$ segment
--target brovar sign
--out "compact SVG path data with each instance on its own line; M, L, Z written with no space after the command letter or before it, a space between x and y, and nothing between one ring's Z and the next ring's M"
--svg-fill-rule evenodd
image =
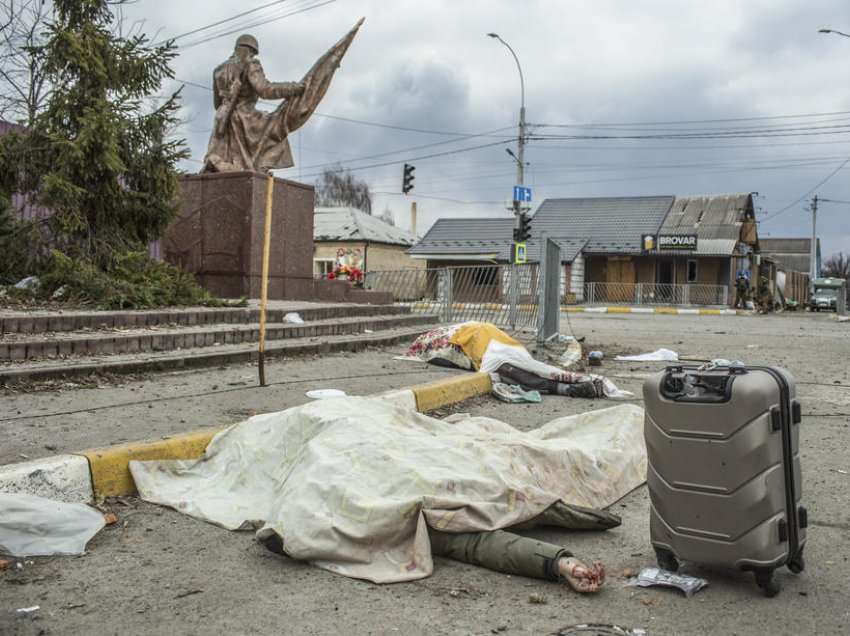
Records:
M657 243L659 250L696 250L697 246L697 235L659 235Z

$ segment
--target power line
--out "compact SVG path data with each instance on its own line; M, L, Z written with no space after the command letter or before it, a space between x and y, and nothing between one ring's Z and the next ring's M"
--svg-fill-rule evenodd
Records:
M758 121L799 118L807 118L827 116L846 115L850 115L850 111L833 111L835 112L796 114L790 114L766 116L746 117L713 119L691 120L676 120L641 122L613 123L556 124L529 124L533 126L548 127L580 128L586 127L631 126L648 126L721 123L751 121Z
M512 142L504 140L502 141L492 142L443 152L404 158L402 159L362 166L346 167L350 171L356 171L393 165L398 165L409 162L434 158L473 151L476 150L510 143ZM320 176L322 172L303 175L304 178Z
M648 139L657 140L664 139L669 140L761 138L784 137L830 135L850 133L850 123L845 125L817 126L790 128L757 129L737 130L724 130L718 129L712 132L692 133L683 133L669 132L645 134L621 135L532 135L529 139L533 141L546 140L641 140Z
M773 219L787 211L804 200L814 191L826 183L850 162L850 157L848 157L834 170L823 179L793 202L782 208L778 211L761 220L762 223Z
M491 205L504 203L504 201L487 201L483 200L475 201L462 200L446 197L417 193L414 195L406 195L400 192L382 191L372 191L371 194L394 196L405 196L417 199L424 198L445 201L467 205Z
M260 6L234 15L198 28L167 38L156 43L158 45L170 40L175 41L226 23L273 6L281 4L290 0L276 0Z
M487 133L474 133L455 131L450 131L418 128L358 119L328 114L315 111L312 115L324 118L336 120L368 126L401 131L448 136L463 137L473 137L496 136L491 133L512 129L517 125L508 126L496 129ZM180 82L194 87L212 92L213 89L209 86L188 80L174 77L174 81Z
M471 134L454 139L437 142L411 147L351 159L348 161L360 161L378 158L443 145L455 143L469 139L480 137L492 137L494 132L506 129L502 128L485 133ZM330 162L332 163L317 164L306 166L302 169L313 169L334 167L340 165L340 162ZM499 136L505 143L513 141L514 137Z
M335 0L323 0L310 5L302 7L272 18L269 18L248 24L241 24L238 28L221 32L209 37L194 41L180 47L183 50L195 47L248 29L273 23L289 17L315 9L337 1Z

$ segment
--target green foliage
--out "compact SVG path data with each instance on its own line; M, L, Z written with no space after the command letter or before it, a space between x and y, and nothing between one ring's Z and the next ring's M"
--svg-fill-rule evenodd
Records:
M47 25L47 41L41 50L47 80L53 88L49 102L27 130L0 136L0 193L31 192L38 204L53 210L49 223L56 246L75 259L85 260L104 270L114 267L116 255L143 249L148 242L158 237L173 218L178 184L176 162L187 155L182 140L169 139L169 132L178 122L179 93L158 97L163 81L174 76L169 66L176 53L172 43L152 47L145 36L119 37L111 29L114 18L106 0L55 0L53 21Z
M31 272L38 255L41 238L36 223L20 221L13 211L7 198L0 196L0 285L16 283Z
M193 277L175 266L151 260L145 252L127 252L115 255L113 267L105 271L88 262L71 258L60 252L54 250L50 267L41 275L38 296L44 299L51 299L56 293L64 300L80 304L92 304L102 309L137 309L181 305L228 306L232 304L215 298L198 286Z

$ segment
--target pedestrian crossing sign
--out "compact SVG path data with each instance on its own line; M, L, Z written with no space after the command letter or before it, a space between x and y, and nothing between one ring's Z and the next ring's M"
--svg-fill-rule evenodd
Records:
M514 264L523 264L527 263L527 245L524 241L520 243L514 243Z

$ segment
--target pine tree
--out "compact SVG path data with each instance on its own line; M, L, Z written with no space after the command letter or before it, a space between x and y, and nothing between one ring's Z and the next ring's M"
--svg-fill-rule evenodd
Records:
M121 253L143 249L148 242L158 237L175 215L175 203L178 185L176 163L186 155L183 141L170 139L168 135L178 120L179 91L162 98L156 98L164 81L174 76L169 64L176 54L173 44L151 45L144 35L120 37L111 28L115 19L106 0L55 0L53 20L47 25L47 40L42 50L47 80L52 86L50 100L26 131L0 136L0 195L16 192L28 193L37 203L54 211L49 222L53 244L69 256L107 271ZM156 99L163 99L157 106L150 103Z

